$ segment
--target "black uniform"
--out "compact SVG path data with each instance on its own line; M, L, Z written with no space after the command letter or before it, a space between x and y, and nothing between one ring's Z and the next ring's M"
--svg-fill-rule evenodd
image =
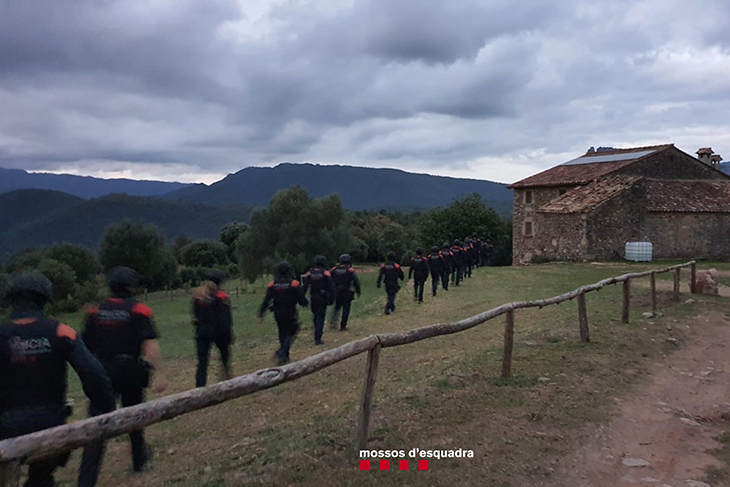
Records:
M424 302L423 301L424 286L429 274L428 260L421 255L418 255L411 259L411 264L409 269L408 280L414 275L414 298L420 303Z
M471 277L473 269L477 264L477 258L476 249L473 243L470 242L465 245L465 249L467 260L466 273L467 277Z
M459 286L463 278L463 274L465 263L465 254L462 248L458 245L454 245L450 250L453 257L454 264L452 270L452 277L451 281L454 286Z
M311 287L310 296L311 308L313 315L314 335L315 343L320 344L322 339L327 307L335 301L335 286L332 276L330 272L320 267L314 267L302 276L304 295Z
M259 317L262 317L271 305L278 328L280 347L276 354L281 364L289 361L290 348L294 341L299 328L297 305L305 306L309 304L305 296L300 282L290 277L279 277L269 284L266 295L259 310Z
M207 374L211 344L215 345L219 349L225 377L230 379L230 347L233 340L231 303L228 295L223 290L217 290L211 295L193 297L193 311L198 362L196 373L196 387L204 387L207 382Z
M71 364L81 380L84 391L96 409L102 412L108 412L114 409L114 396L108 377L101 365L89 352L74 330L66 325L45 317L40 311L14 312L8 322L0 324L0 439L7 439L64 424L68 415L66 404L66 384L67 363ZM50 487L54 485L53 473L56 467L66 464L68 454L30 463L27 487Z
M385 314L389 314L395 310L395 301L396 295L400 288L398 281L404 279L404 274L399 264L389 260L387 263L381 265L380 271L377 283L377 287L380 288L383 281L385 282L387 297L387 301L385 309Z
M441 280L444 273L445 268L445 264L443 256L440 252L436 252L428 255L427 259L428 267L430 271L432 283L432 295L436 296L439 283Z
M445 291L448 291L449 287L449 282L453 271L455 267L455 263L453 255L448 246L440 252L441 257L443 258L444 264L442 276L442 286Z
M108 374L115 393L121 400L122 407L127 407L142 403L144 399L144 389L149 386L152 367L141 356L143 342L156 339L160 337L153 322L153 312L148 306L130 297L113 297L97 307L86 309L86 318L82 337L89 349L101 362ZM80 469L79 486L92 486L96 484L105 449L104 442L89 444L84 450ZM144 438L143 429L129 433L134 471L139 471L150 457L150 452ZM92 403L88 412L93 416L103 413Z
M354 286L355 292L360 297L361 291L360 283L354 268L349 264L340 264L330 270L334 283L336 292L335 297L335 307L330 322L334 324L341 309L342 315L340 325L340 329L345 330L348 324L351 305L354 295L352 289Z

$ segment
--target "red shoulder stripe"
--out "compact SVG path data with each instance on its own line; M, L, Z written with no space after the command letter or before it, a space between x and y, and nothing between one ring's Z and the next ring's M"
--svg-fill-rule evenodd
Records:
M219 289L216 293L216 297L222 300L226 300L230 298L229 297L224 291L220 290Z
M349 272L354 273L355 271L355 269L351 267L347 270L349 270Z
M330 272L325 270L324 273L325 276L330 277L331 277L331 273Z
M275 286L275 282L273 281L271 281L268 286L270 288L274 287Z
M397 270L398 269L400 268L399 264L395 263L394 262L394 266Z
M77 337L77 332L72 328L65 324L60 323L57 328L57 336L61 338L67 338L73 341L75 341Z
M293 288L299 287L300 283L298 280L292 280L291 285Z
M382 264L381 267L381 269L384 269L385 268L385 264Z
M147 318L151 318L153 316L153 312L151 308L143 303L136 303L133 307L131 311L134 313L140 314L147 317Z

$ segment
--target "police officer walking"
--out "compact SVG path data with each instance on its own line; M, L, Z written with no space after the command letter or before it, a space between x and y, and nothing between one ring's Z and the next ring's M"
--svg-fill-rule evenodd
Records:
M349 318L351 303L354 297L352 287L359 298L361 291L360 283L355 270L351 264L351 258L349 254L342 254L339 259L340 263L336 267L332 268L331 272L335 287L335 307L330 321L331 325L335 325L340 311L342 312L340 327L341 332L346 330Z
M459 286L463 278L463 271L465 263L465 256L459 240L454 240L453 245L450 250L452 254L453 258L454 264L452 271L452 279L451 281L454 286Z
M230 348L233 341L232 316L230 297L219 287L225 279L225 273L216 269L211 269L205 272L205 280L196 290L193 295L193 322L195 329L196 348L198 361L196 373L196 387L204 387L207 382L207 375L211 345L215 344L219 351L223 369L223 380L231 379L230 356Z
M385 314L388 315L395 311L395 301L396 295L400 288L398 281L404 279L404 274L399 265L395 262L396 258L396 254L392 251L389 251L387 255L387 262L381 265L379 276L377 282L377 288L380 288L383 281L385 282L387 297L387 301L385 309Z
M453 271L455 266L455 261L448 242L444 242L440 254L444 260L444 265L442 277L442 286L445 291L449 291L449 283Z
M445 264L444 259L436 245L431 248L431 252L427 257L427 263L431 275L432 287L432 296L436 296L439 283L441 281L444 271Z
M118 267L111 270L107 279L112 297L101 305L87 309L82 339L104 367L111 380L111 385L124 408L144 402L144 389L149 386L151 375L155 372L154 391L161 392L167 388L167 381L162 370L157 330L153 322L153 312L148 306L133 299L139 284L137 272L127 267ZM104 453L104 441L89 444L84 450L79 475L79 487L90 487L96 484ZM151 450L145 440L143 430L130 432L133 472L141 472L151 457ZM93 416L104 413L92 401L88 412Z
M300 324L298 318L297 305L305 306L309 305L302 288L300 282L292 277L292 267L287 261L283 261L276 265L275 278L269 285L265 296L258 313L259 323L263 323L263 317L268 309L272 309L278 328L280 347L275 354L279 366L290 361L290 349L296 337Z
M71 365L80 378L84 392L98 411L109 412L114 409L114 396L109 379L102 366L91 354L72 328L44 315L44 307L53 299L53 288L51 282L41 274L22 274L13 279L6 293L6 298L12 308L9 321L0 324L0 439L8 439L64 424L70 412L66 404L67 380L67 363ZM66 464L69 454L66 453L30 463L25 487L54 487L54 469Z
M304 295L311 287L310 296L311 309L313 314L314 338L316 345L323 345L322 337L326 315L327 307L333 303L335 299L335 286L330 272L326 270L327 262L325 256L317 255L315 258L311 269L302 276Z
M425 284L429 274L428 260L423 255L423 249L419 246L416 250L416 257L412 258L408 276L409 281L415 274L414 283L414 298L419 304L423 304L423 296Z

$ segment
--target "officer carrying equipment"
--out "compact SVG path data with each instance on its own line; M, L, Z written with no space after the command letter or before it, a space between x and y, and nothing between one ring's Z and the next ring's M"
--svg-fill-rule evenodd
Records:
M217 269L210 269L205 272L205 280L195 291L192 298L193 318L198 363L196 373L196 387L204 387L207 382L207 374L211 345L215 344L219 351L223 369L223 378L228 379L232 376L230 366L230 347L233 341L232 316L230 298L220 287L226 277L225 273Z
M340 325L340 332L347 329L349 319L351 304L354 298L353 287L358 297L361 296L361 289L359 280L355 270L351 264L351 258L349 254L342 254L339 259L339 264L330 270L335 286L335 307L330 320L331 325L336 326L336 321L341 310L342 314Z
M99 411L108 412L114 409L114 396L109 379L102 366L91 354L72 328L44 315L43 308L53 299L53 287L49 280L40 274L22 274L13 279L6 293L6 298L12 308L9 321L0 324L0 439L12 438L64 424L70 409L66 406L67 374L67 363L71 364L81 380L84 392ZM26 487L52 487L54 483L54 472L57 467L65 465L69 453L30 462Z
M304 295L310 290L310 298L311 308L313 315L314 339L316 345L323 345L322 337L326 315L328 305L333 304L335 299L335 288L334 281L330 272L326 270L327 264L326 256L321 255L317 255L314 259L311 269L302 276L303 288Z
M455 264L452 252L451 252L449 242L444 242L442 249L441 254L444 260L444 271L442 277L442 286L445 291L448 291L449 287L449 283Z
M422 248L419 246L416 250L416 257L411 259L411 264L409 269L408 278L410 280L412 276L415 276L414 281L414 298L419 304L423 304L423 297L425 282L427 280L429 273L428 259L424 258Z
M139 284L139 279L135 271L127 267L116 267L109 272L108 284L112 297L100 305L87 309L82 337L91 352L99 359L110 378L115 393L124 408L144 402L145 390L150 384L151 374L155 373L155 392L163 392L168 385L162 369L158 340L159 335L153 321L153 312L148 306L133 299ZM79 487L90 487L96 485L105 449L104 441L89 444L84 450L79 476ZM133 470L140 473L152 456L151 450L145 441L143 429L130 433ZM93 416L103 413L92 403L89 408L89 414Z
M453 245L450 250L453 257L453 261L454 263L452 271L452 279L451 281L454 286L459 286L463 278L463 274L465 263L465 254L461 246L461 242L457 239L458 240L454 240Z
M381 265L380 271L377 282L377 287L380 288L383 281L385 282L387 297L387 301L385 309L385 314L388 315L395 311L395 300L397 292L400 290L399 280L403 280L405 276L399 265L395 263L396 255L393 251L389 251L387 255L387 262Z
M300 282L292 277L292 267L288 262L283 261L276 265L275 278L269 285L265 296L259 310L259 323L263 323L263 316L271 305L278 328L280 347L275 354L279 366L290 361L290 349L294 341L299 328L297 305L305 306L309 304L304 294Z

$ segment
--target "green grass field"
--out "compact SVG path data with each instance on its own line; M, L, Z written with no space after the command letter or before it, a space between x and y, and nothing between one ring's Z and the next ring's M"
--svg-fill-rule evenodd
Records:
M476 458L431 460L428 471L361 472L352 446L365 365L364 354L303 379L148 428L148 438L156 453L148 473L131 475L127 438L111 440L99 485L151 486L324 485L365 486L369 485L504 486L536 483L552 476L566 455L581 439L583 424L609 418L614 400L640 381L650 361L672 351L665 341L667 323L693 316L697 305L685 304L689 271L684 271L681 303L671 303L671 292L660 292L659 304L665 315L657 320L641 319L641 312L650 310L648 286L633 285L631 324L620 324L621 287L613 286L587 296L592 344L579 343L576 302L541 309L520 310L516 313L513 379L500 380L503 321L501 317L469 331L382 351L377 381L369 449L472 449ZM410 284L399 293L395 316L383 316L384 292L375 288L375 268L361 269L363 296L354 302L349 331L325 330L325 350L374 333L404 330L464 318L506 302L549 297L610 276L672 264L663 262L651 264L554 264L516 268L481 268L461 286L418 305L413 302ZM194 385L195 356L188 298L179 293L173 299L163 294L149 296L162 338L161 344L171 385L167 393L185 391ZM255 323L255 315L265 290L261 283L232 298L237 339L233 349L235 373L241 374L272 366L272 355L278 344L275 325L270 315L262 326ZM293 361L324 350L312 344L311 313L302 309L303 329L291 352ZM80 453L59 474L60 485L73 486ZM84 399L74 378L71 388L78 418L83 416ZM210 380L217 378L217 352L213 352ZM705 305L726 306L722 298L707 297ZM62 317L71 325L80 325L80 314ZM717 269L730 270L728 264L716 264Z

